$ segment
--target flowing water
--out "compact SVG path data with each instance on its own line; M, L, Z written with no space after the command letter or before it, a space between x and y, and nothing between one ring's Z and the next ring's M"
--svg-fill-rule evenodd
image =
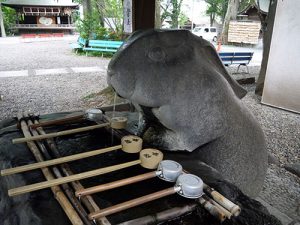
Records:
M143 115L141 112L139 112L138 125L137 129L135 133L135 135L138 135L139 131L141 131L142 130L143 122L144 124Z
M114 118L115 116L116 101L117 97L117 93L115 92L114 93L113 109L112 116L110 119ZM111 144L115 143L114 142L114 131L111 127Z

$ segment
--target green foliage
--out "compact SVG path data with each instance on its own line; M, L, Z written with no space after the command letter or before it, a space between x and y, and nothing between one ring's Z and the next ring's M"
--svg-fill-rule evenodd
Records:
M93 17L87 17L83 20L78 20L77 23L76 28L82 38L88 39L105 40L121 40L122 36L118 33L117 33L113 30L105 28L100 26L98 22L93 19Z
M3 6L2 5L2 9L3 15L4 25L6 32L8 35L12 35L12 34L16 33L16 30L13 28L16 23L17 16L15 10L11 8Z
M87 16L83 20L78 18L76 22L76 28L79 33L81 37L88 39L107 40L121 40L123 33L123 13L122 0L92 0L92 14ZM104 23L106 23L110 28L104 28ZM77 0L78 2L82 2L84 0Z
M97 30L98 24L94 17L92 16L87 16L82 20L83 19L79 19L76 23L76 29L80 34L81 37L87 39L89 39L95 32Z
M255 0L242 0L240 3L239 7L239 11L241 11L248 7L249 5L254 4L255 4Z
M179 16L179 25L181 26L185 25L188 20L188 18L185 14L181 13Z
M208 5L206 11L206 15L210 16L211 21L211 25L218 17L223 22L225 17L228 5L228 1L230 0L205 0L205 1ZM241 0L239 6L239 11L241 11L243 10L250 5L255 3L255 0Z
M162 11L161 16L161 20L162 24L165 20L170 20L171 28L178 28L178 25L187 21L187 17L181 12L181 8L183 0L170 0L166 1L162 1L161 4L161 9Z
M122 37L123 31L123 1L121 0L94 0L95 2L97 12L104 24L104 23L108 25L111 31L111 35L115 35L116 37L117 38Z
M228 0L205 0L208 4L206 12L206 14L210 16L210 20L211 26L217 18L219 18L223 21L225 17L228 4Z

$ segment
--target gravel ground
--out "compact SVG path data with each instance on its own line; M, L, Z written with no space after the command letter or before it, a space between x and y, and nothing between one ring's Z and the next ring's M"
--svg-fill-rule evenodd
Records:
M33 112L40 112L41 114L54 112L69 111L81 109L95 105L99 106L105 99L101 96L91 94L96 93L106 87L106 83L105 72L92 73L48 75L40 76L35 76L32 72L28 77L0 78L0 93L4 95L3 101L0 101L0 119L8 118L16 115L18 111L29 110ZM299 139L300 133L300 115L260 104L260 98L254 94L255 85L245 85L244 87L249 91L248 95L243 99L243 103L250 109L257 118L263 128L266 138L268 151L278 163L270 165L267 174L263 191L259 197L269 204L288 216L294 220L300 220L300 178L283 169L283 165L287 163L299 163L300 143ZM62 40L60 41L53 41L26 43L3 44L0 40L0 71L19 70L28 70L54 68L89 66L99 66L105 69L108 63L108 59L104 59L100 57L93 57L79 56L72 53L68 45L70 40ZM251 75L257 77L259 71L259 67L249 67ZM234 75L237 79L246 75ZM229 72L233 72L236 68L229 68Z
M298 114L260 104L261 97L254 95L255 84L243 85L243 87L247 89L248 93L243 99L242 101L252 112L258 120L264 132L266 139L268 152L275 160L276 164L270 164L267 173L263 189L259 197L272 206L288 216L295 221L300 220L300 178L284 169L283 166L288 163L300 163L300 143L299 139L300 135L300 115ZM257 79L260 67L249 67L250 75L232 75L236 78L254 77ZM234 72L236 68L229 68L230 73Z

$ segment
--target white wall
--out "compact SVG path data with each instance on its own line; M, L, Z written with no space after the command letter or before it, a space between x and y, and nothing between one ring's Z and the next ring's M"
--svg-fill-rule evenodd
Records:
M262 103L289 110L291 111L300 112L300 12L299 14L300 6L300 0L278 0L275 18L272 38L266 74L265 83L262 100Z

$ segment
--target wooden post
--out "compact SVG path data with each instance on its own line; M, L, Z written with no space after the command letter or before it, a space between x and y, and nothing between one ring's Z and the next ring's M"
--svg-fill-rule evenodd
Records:
M155 26L155 4L156 0L133 0L133 12L134 24L134 28L133 30L147 29L154 28Z

